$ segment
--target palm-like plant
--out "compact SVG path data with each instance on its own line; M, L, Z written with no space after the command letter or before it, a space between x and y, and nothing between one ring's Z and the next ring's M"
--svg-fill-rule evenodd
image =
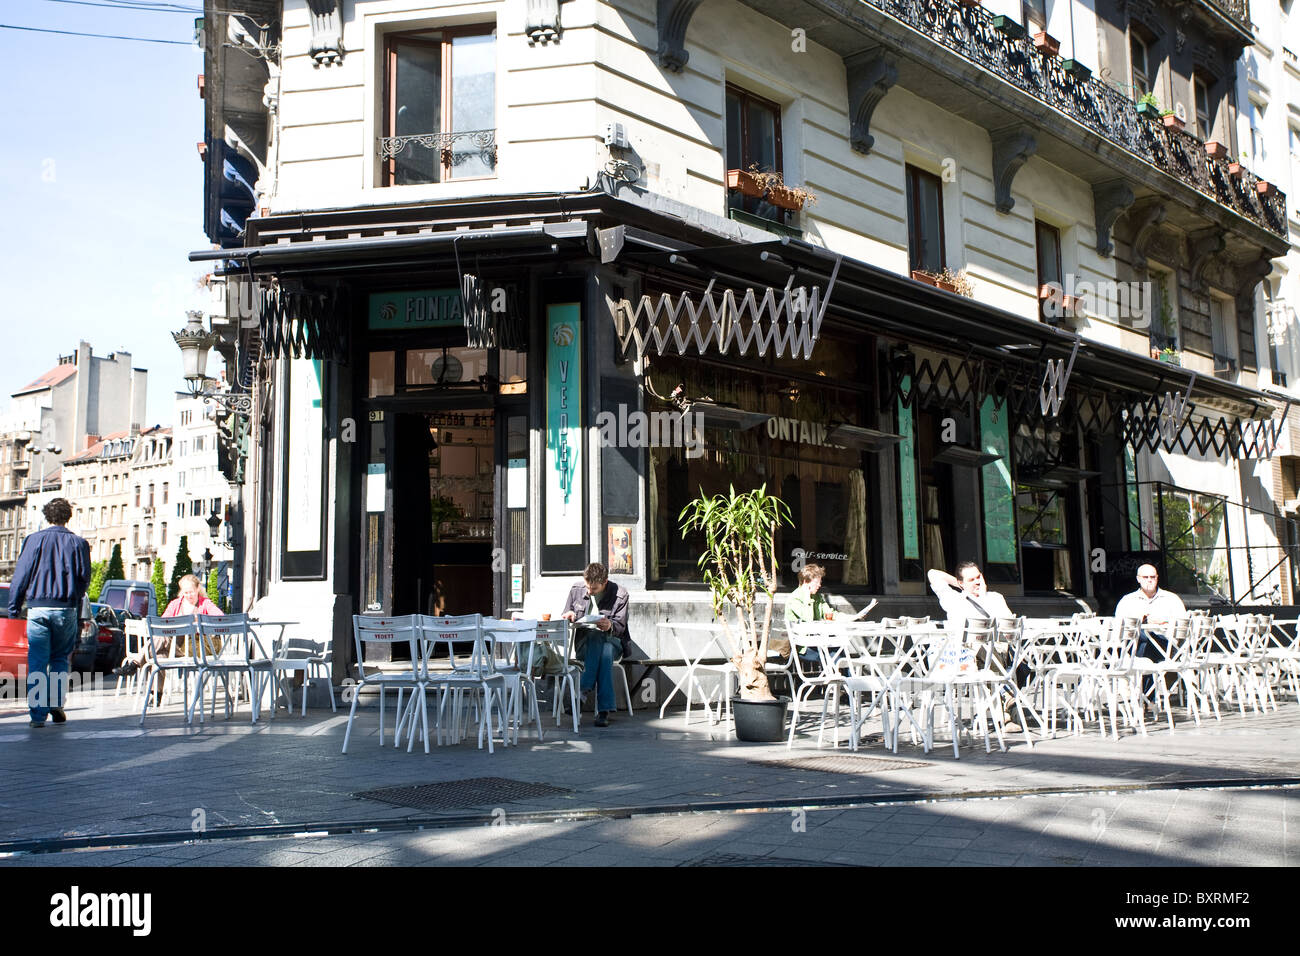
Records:
M733 661L739 673L741 699L772 700L765 669L778 567L775 546L775 530L781 523L792 525L788 506L778 497L766 494L766 485L738 495L733 485L726 495L705 496L701 488L700 496L685 507L679 517L683 534L698 530L704 534L706 550L697 561L713 597L713 611L739 652ZM767 599L760 604L760 595Z

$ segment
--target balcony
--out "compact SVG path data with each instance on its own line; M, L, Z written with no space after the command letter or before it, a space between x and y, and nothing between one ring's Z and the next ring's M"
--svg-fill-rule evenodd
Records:
M456 177L455 169L467 167L460 175L466 177L489 175L495 170L497 159L496 129L481 129L459 132L436 132L379 138L379 158L387 163L397 160L390 175L390 184L445 181ZM431 162L423 162L418 158L420 149L436 153ZM413 160L407 164L402 161Z
M994 28L994 16L980 7L959 6L947 0L862 0L1050 106L1081 125L1282 239L1287 238L1285 195L1275 189L1265 196L1259 191L1257 178L1239 165L1207 158L1202 141L1182 131L1166 128L1159 119L1140 116L1133 101L1103 81L1065 68L1067 61L1037 51L1030 37L1013 38ZM1245 8L1245 0L1218 0L1225 6Z
M1218 20L1234 32L1239 31L1245 35L1245 40L1249 42L1252 29L1248 0L1184 0L1202 11L1205 17L1211 21Z

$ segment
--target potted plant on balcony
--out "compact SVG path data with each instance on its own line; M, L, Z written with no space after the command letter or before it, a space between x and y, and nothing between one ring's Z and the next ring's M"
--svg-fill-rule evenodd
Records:
M683 509L679 518L683 535L696 531L703 533L706 549L697 561L711 594L714 618L720 621L732 647L738 650L732 661L737 669L740 696L732 701L738 740L774 742L783 739L787 698L774 698L765 671L778 570L774 532L780 524L792 525L788 508L780 498L767 494L765 485L739 495L732 485L728 493L709 496L702 494Z
M1144 94L1136 103L1136 110L1139 115L1154 119L1161 114L1160 106L1154 95L1148 92Z
M1225 144L1215 141L1210 141L1205 143L1205 151L1208 158L1221 161L1227 158L1228 154L1228 150Z
M1026 36L1026 29L1020 22L1009 16L1003 15L998 15L993 17L993 25L996 30L1011 39L1020 39Z
M1256 190L1258 195L1262 198L1270 198L1276 194L1276 188L1272 183L1260 180L1256 184Z
M910 275L913 279L946 291L968 297L973 297L973 284L964 270L953 271L946 268L937 273L921 270L913 270Z
M965 7L976 7L981 5L981 0L957 0L960 6Z
M811 205L817 203L817 196L811 191L803 187L790 186L784 183L781 173L774 171L764 171L753 165L748 172L760 189L759 195L772 205L784 209L796 211L801 209L806 205Z
M1085 82L1091 77L1091 70L1087 67L1075 59L1071 58L1067 58L1062 61L1062 69L1080 83Z
M727 187L729 191L739 191L742 195L750 197L761 197L763 193L762 187L752 172L740 169L729 169L727 173Z
M1185 121L1172 110L1165 110L1161 112L1161 117L1163 124L1166 128L1182 131L1185 126Z
M1231 177L1238 180L1242 177L1244 169L1244 153L1239 161L1234 161L1228 164L1228 172Z
M1181 366L1181 361L1179 352L1173 346L1166 346L1153 356L1162 362L1169 364Z
M1036 49L1046 56L1054 57L1059 55L1060 41L1052 36L1044 30L1033 33L1033 42Z

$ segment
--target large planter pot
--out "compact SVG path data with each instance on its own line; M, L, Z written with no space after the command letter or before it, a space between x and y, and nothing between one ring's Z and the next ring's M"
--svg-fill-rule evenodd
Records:
M785 725L789 698L784 697L768 700L746 700L736 697L731 700L736 736L738 740L749 742L780 742L784 740L786 732Z
M1020 39L1026 36L1026 28L1016 20L1006 15L998 15L993 17L992 23L995 29L1011 39Z
M1205 143L1205 152L1209 158L1220 161L1226 159L1228 152L1227 145L1216 141L1210 141Z
M1160 109L1156 104L1140 102L1136 104L1136 111L1138 115L1150 118L1157 118L1160 114Z
M795 192L788 187L782 186L773 186L767 191L766 200L772 205L786 210L797 211L803 208L804 202Z
M1091 77L1091 72L1089 68L1073 58L1062 60L1062 67L1065 72L1073 77L1079 82L1085 82Z
M1059 55L1060 42L1045 31L1040 31L1033 34L1033 42L1035 47L1043 54L1049 56L1055 56Z
M1185 121L1181 119L1174 114L1170 113L1161 115L1163 124L1166 128L1174 129L1180 131L1184 129L1185 125Z

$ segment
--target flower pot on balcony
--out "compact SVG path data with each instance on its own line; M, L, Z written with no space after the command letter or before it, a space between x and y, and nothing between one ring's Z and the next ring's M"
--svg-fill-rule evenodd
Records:
M1182 131L1185 126L1185 121L1173 113L1166 113L1162 115L1163 125L1167 128Z
M1242 164L1238 162L1233 162L1228 164L1228 172L1231 177L1235 179L1240 179L1242 176L1244 168Z
M749 197L761 197L763 193L762 188L754 174L748 171L740 169L732 169L727 171L727 187L729 191L739 191L743 195Z
M1005 15L998 15L993 17L993 25L995 29L1011 39L1019 39L1026 36L1026 29L1022 24L1010 17Z
M1276 187L1268 181L1257 181L1256 186L1257 194L1262 198L1270 198L1276 194Z
M1091 70L1073 58L1062 60L1062 67L1065 72L1073 77L1079 82L1085 82L1091 77Z
M774 185L768 188L765 198L767 202L778 208L797 211L803 208L805 201L804 197L792 187Z
M1172 349L1164 349L1158 353L1157 357L1159 361L1172 365L1181 366L1181 361L1180 354L1176 351Z
M1045 31L1040 31L1033 34L1033 41L1035 48L1046 56L1059 56L1060 41L1053 37Z
M914 269L911 273L911 277L915 280L952 293L958 293L957 286L953 283L945 280L938 275Z
M959 5L966 7L976 7L981 5L981 0L958 0Z
M1226 158L1228 154L1228 150L1225 144L1220 143L1216 141L1205 142L1205 151L1208 158L1215 160L1222 160Z
M1138 115L1154 119L1160 115L1160 110L1158 105L1150 102L1137 102L1136 109Z

